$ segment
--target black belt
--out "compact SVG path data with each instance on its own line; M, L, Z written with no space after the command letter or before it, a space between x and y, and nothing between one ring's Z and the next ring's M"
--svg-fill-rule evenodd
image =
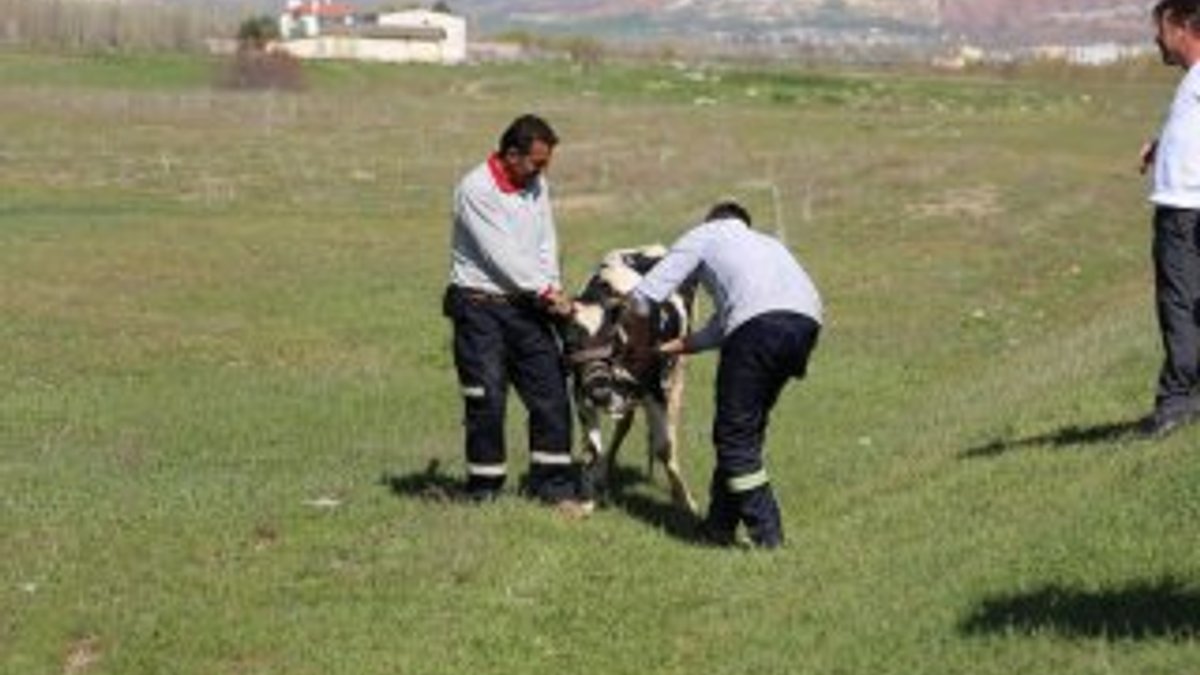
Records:
M499 293L464 287L451 286L450 292L466 302L477 305L505 305L517 307L535 307L537 303L535 294L528 292L506 293Z
M463 298L470 302L477 304L516 304L519 300L519 296L512 294L493 293L474 289L460 289L459 292Z

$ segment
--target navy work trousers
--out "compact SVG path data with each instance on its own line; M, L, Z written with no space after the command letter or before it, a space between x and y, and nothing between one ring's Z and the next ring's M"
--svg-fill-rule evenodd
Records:
M495 494L506 481L505 421L508 385L513 384L528 413L527 427L530 453L529 491L551 502L574 496L575 486L570 449L572 432L566 375L557 340L547 317L533 305L500 296L492 296L451 286L446 292L444 312L454 325L454 357L465 408L464 422L466 438L467 490L476 495Z
M1165 357L1159 376L1155 409L1158 416L1171 416L1187 412L1193 406L1200 375L1200 210L1159 207L1155 211L1153 255L1155 270L1156 305Z
M821 326L814 320L799 313L773 312L755 317L744 323L725 339L721 349L716 388L716 415L713 427L713 437L717 458L710 491L711 501L706 524L712 534L731 538L739 523L745 524L753 543L764 547L775 547L783 542L783 531L779 509L764 468L763 451L769 416L785 384L792 378L801 379L805 374L810 355L817 343Z

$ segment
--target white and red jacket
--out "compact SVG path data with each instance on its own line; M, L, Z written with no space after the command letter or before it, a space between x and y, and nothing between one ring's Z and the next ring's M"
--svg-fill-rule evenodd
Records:
M556 229L551 208L548 184L544 175L535 178L524 188L515 186L508 178L499 157L494 155L463 177L454 194L450 281L453 286L496 294L544 293L562 288Z

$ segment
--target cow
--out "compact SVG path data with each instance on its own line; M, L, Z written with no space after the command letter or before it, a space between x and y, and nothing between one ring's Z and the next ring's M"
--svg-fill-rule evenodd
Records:
M638 406L645 411L649 448L649 469L652 474L655 459L665 466L674 504L694 515L698 509L681 473L678 458L677 428L683 400L685 357L660 355L649 368L634 374L624 362L628 338L622 326L622 315L627 309L628 296L644 275L667 253L660 244L631 249L618 249L607 254L573 302L572 317L560 327L564 351L573 380L573 399L582 430L584 495L588 504L606 500L617 453L631 428ZM653 338L659 343L686 335L692 320L696 284L690 283L652 311ZM613 419L612 436L606 448L601 432L603 416Z

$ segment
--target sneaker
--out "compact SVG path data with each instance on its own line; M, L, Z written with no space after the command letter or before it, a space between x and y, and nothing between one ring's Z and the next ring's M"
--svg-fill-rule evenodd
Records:
M1195 421L1197 417L1197 411L1184 411L1171 414L1161 414L1157 412L1146 417L1138 424L1138 435L1148 440L1161 440L1183 427Z

